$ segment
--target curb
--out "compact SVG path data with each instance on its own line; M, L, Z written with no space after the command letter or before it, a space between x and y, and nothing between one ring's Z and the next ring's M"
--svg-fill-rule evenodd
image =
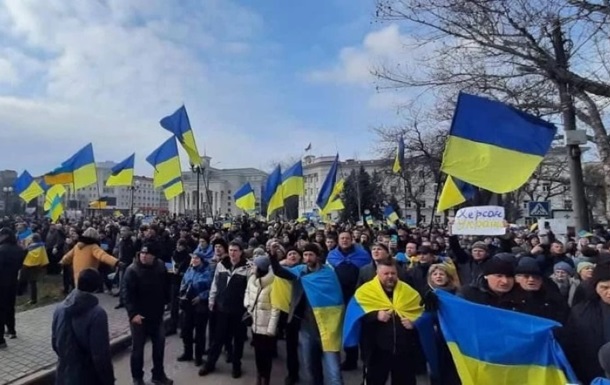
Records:
M56 364L54 364L49 366L41 368L36 372L25 376L7 384L9 385L55 385L55 378ZM125 350L131 346L131 332L127 332L109 341L111 354L113 356ZM164 320L164 325L167 329L170 320L168 316Z

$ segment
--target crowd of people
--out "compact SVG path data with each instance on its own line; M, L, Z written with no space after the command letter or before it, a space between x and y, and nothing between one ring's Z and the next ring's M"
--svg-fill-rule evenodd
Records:
M365 223L322 224L285 222L265 223L246 218L236 219L230 227L200 224L186 217L159 218L148 224L99 217L51 224L41 219L7 218L0 232L0 324L9 339L17 336L14 313L16 296L29 292L31 302L37 302L37 282L43 274L63 274L63 288L67 297L54 313L52 345L59 357L57 376L66 384L86 383L115 384L109 344L107 317L94 294L119 288L116 308L124 308L130 321L132 338L131 375L134 385L144 384L144 344L150 338L153 358L152 379L153 384L173 384L164 371L165 335L179 332L184 348L177 361L192 362L201 377L216 371L222 356L233 378L241 378L243 350L248 339L253 347L257 372L256 385L269 385L280 341L285 345L284 363L288 374L284 384L343 384L343 371L361 370L366 384L416 385L416 375L430 375L431 384L450 385L461 383L451 356L439 332L437 340L440 368L437 374L429 374L420 339L411 319L389 310L369 311L363 319L359 346L344 348L335 342L341 339L341 322L328 326L363 286L377 281L390 301L406 285L416 291L420 305L430 311L436 289L449 292L476 303L550 319L561 325L554 333L581 382L587 384L610 373L610 234L600 226L584 237L567 236L561 241L548 229L507 228L506 235L497 237L452 236L450 227L408 228L398 223L390 228L371 228ZM4 336L0 336L0 348L8 346ZM169 311L169 323L164 322L165 311ZM335 308L338 313L321 313Z

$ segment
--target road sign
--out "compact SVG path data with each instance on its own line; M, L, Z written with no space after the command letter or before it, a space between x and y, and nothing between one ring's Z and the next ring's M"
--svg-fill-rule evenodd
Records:
M550 211L550 202L534 201L528 203L528 208L529 216L532 217L550 217L551 212Z

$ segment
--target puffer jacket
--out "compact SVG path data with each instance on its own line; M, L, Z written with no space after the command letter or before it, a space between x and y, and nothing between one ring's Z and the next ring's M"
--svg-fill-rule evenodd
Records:
M275 336L281 310L272 308L271 299L271 295L272 285L274 278L273 272L270 270L265 276L258 278L254 273L250 276L244 298L244 305L249 313L252 315L253 322L252 329L253 333L258 334L271 336Z
M90 268L99 269L100 262L114 268L118 262L118 260L103 250L100 246L98 240L86 237L79 237L77 244L61 259L60 264L65 265L72 265L74 274L74 282L78 282L78 277L81 271Z

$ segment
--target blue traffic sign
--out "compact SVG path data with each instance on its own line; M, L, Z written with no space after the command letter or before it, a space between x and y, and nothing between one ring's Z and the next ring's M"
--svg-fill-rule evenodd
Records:
M534 201L528 203L528 211L529 217L550 217L551 213L550 208L550 202L546 201Z

